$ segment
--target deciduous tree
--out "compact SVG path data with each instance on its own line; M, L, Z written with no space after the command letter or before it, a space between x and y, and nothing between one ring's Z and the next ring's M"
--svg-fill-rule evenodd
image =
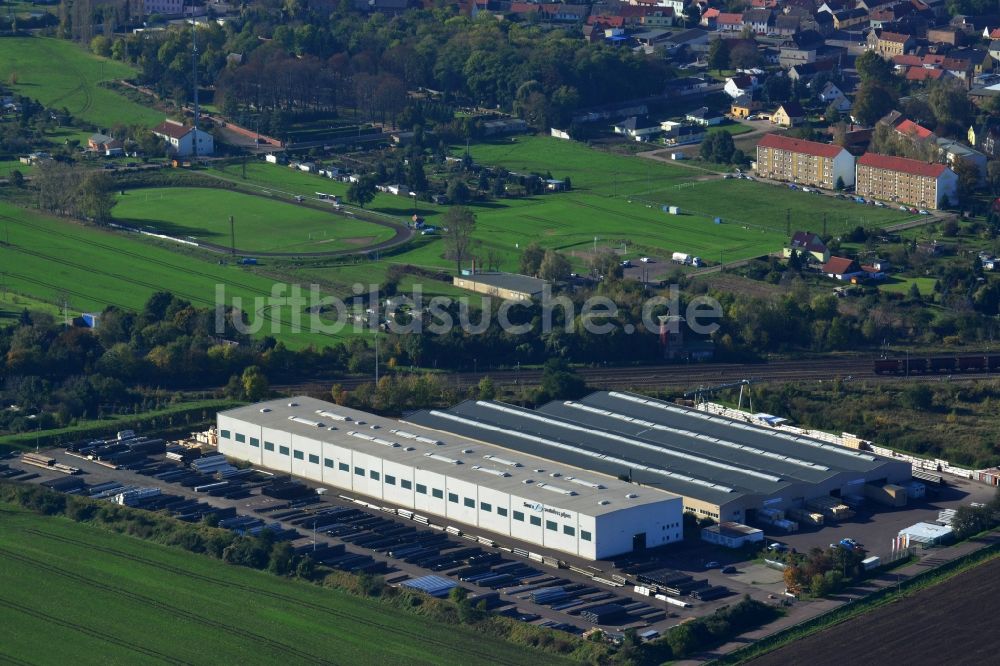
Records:
M460 274L463 261L467 258L472 242L472 234L475 228L476 219L474 213L469 209L463 206L452 206L444 216L443 223L447 229L444 239L449 256L456 261L456 269Z

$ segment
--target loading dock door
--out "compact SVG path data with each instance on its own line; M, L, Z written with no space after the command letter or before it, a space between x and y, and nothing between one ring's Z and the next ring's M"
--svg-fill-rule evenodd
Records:
M633 552L638 552L646 550L646 533L638 533L633 536L633 544L632 548Z

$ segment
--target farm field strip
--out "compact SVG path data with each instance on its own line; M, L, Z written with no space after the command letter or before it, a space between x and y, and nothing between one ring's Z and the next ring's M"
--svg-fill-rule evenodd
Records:
M2 649L14 654L56 655L68 645L124 663L141 657L174 663L198 663L210 649L214 660L229 663L239 660L284 659L292 663L370 663L467 664L471 660L503 664L556 663L560 660L475 634L460 627L437 625L428 620L332 590L279 578L68 521L3 509L0 513L0 533L4 534L2 552L12 577L27 584L0 588L0 613L11 636ZM55 626L62 640L50 640Z

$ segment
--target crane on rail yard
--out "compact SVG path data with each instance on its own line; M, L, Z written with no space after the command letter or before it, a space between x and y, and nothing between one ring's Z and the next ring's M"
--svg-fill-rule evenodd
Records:
M738 404L738 410L742 411L744 392L746 392L748 404L748 408L752 413L752 398L750 392L750 386L754 383L754 379L743 379L738 381L706 387L702 386L692 391L687 392L683 394L683 398L694 398L697 405L703 402L705 394L713 393L722 390L739 387L740 389Z

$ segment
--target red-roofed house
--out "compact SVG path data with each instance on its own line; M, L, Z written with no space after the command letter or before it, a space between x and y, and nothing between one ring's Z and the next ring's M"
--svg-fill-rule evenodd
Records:
M848 258L838 257L832 257L821 267L821 272L830 277L839 280L847 280L864 275L864 272L856 261Z
M950 72L940 69L929 69L921 67L911 67L906 70L905 80L910 81L918 82L927 81L934 81L955 77Z
M844 186L853 185L855 178L855 159L847 150L840 146L792 138L779 134L767 134L757 145L757 160L756 171L761 177L830 189L834 189L840 180Z
M700 25L714 30L717 26L717 20L721 13L719 9L715 8L709 8L701 15Z
M924 208L938 209L946 197L949 203L957 203L957 175L945 165L899 157L887 156L874 153L866 153L856 161L856 192L859 196L903 203Z
M811 232L798 231L792 237L789 247L783 248L783 256L788 259L793 251L798 253L800 257L807 257L820 263L827 263L830 259L830 251L819 235Z
M524 16L535 13L539 11L539 5L526 2L512 2L509 9L509 13L512 14Z
M178 122L168 119L150 131L154 134L169 143L169 151L176 156L183 157L194 155L205 156L214 153L214 141L212 135L202 130L186 126Z
M591 25L599 25L608 28L620 28L624 26L624 17L620 16L598 15L592 15L587 18L587 23Z
M717 30L721 31L740 32L743 28L743 15L739 13L720 13L716 18L716 26Z
M908 119L906 119L895 127L896 131L905 136L918 139L931 139L935 137L934 133L930 130Z

